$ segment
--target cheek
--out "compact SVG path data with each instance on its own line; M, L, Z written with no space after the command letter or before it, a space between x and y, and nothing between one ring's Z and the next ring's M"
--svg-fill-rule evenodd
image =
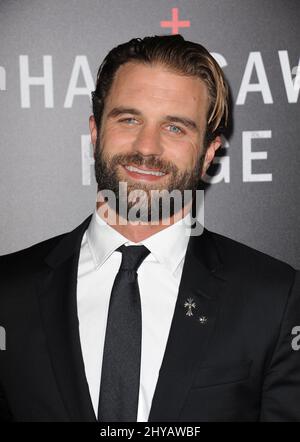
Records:
M167 156L169 157L171 161L175 163L180 169L193 168L196 163L199 153L200 145L196 141L189 137L176 140L168 140L165 145L166 147L165 151Z
M128 149L133 142L134 141L134 137L126 131L115 130L113 127L108 127L103 130L101 134L101 144L104 150L108 150L112 152L120 151Z

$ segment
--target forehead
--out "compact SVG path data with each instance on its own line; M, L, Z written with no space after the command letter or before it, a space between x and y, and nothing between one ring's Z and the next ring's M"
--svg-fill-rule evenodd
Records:
M146 108L154 107L162 110L167 107L169 112L171 107L178 109L182 112L187 112L192 117L206 117L209 102L207 86L200 78L182 75L160 64L154 64L154 65L130 62L121 66L116 73L109 95L106 101L106 108L117 105L126 105L135 106L142 105Z

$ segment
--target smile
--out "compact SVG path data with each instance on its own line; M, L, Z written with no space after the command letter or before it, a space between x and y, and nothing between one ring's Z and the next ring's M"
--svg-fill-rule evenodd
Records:
M159 177L166 175L167 174L156 170L146 169L141 169L137 167L129 165L125 165L124 168L129 172L136 174Z

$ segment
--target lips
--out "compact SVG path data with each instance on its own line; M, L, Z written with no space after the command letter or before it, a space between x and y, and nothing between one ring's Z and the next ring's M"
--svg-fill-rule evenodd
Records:
M130 164L123 166L127 173L132 177L137 179L148 180L153 180L158 179L166 175L166 173L162 172L158 169L149 169L144 166L134 166Z

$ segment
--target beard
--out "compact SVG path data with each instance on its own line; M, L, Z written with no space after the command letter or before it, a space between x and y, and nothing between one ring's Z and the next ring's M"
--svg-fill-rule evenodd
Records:
M199 154L194 168L181 171L176 165L171 162L162 160L154 155L144 156L139 153L117 154L111 157L105 156L99 142L99 137L97 139L94 157L95 161L95 176L98 187L98 192L108 190L113 193L115 199L113 207L110 204L110 200L107 201L108 205L119 215L125 216L126 221L135 221L138 219L143 222L157 222L171 217L183 209L189 203L193 200L200 180L200 172L202 171L205 153ZM136 181L125 175L126 173L121 167L129 164L137 167L142 166L151 169L157 169L162 172L167 174L159 179L160 183L154 183L142 181ZM125 185L125 192L120 192L120 186ZM178 198L169 198L172 193ZM124 213L121 207L126 208Z

